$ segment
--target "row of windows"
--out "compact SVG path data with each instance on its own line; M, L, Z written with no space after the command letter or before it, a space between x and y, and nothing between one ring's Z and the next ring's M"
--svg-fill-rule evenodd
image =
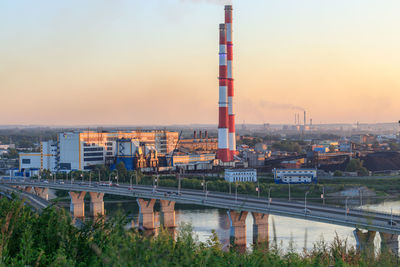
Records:
M102 161L105 159L102 157L98 157L94 158L84 158L85 163L86 162L91 161Z
M107 152L106 155L113 155L113 152Z
M85 158L87 156L103 156L103 152L92 152L90 153L84 153Z
M30 164L31 162L31 160L29 159L22 159L22 164Z
M298 171L277 171L277 173L312 173L316 171L310 171L300 170Z
M103 151L103 147L91 147L89 148L84 148L84 151Z

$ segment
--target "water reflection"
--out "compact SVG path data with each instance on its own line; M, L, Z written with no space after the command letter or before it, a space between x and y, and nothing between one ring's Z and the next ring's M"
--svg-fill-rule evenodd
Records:
M276 238L278 244L283 250L288 250L291 243L296 251L302 251L304 247L311 249L315 243L323 240L329 245L337 235L342 240L347 239L347 245L355 246L356 242L353 233L353 228L336 225L291 218L273 215L269 215L269 233L270 243ZM212 234L211 230L215 230L222 244L225 248L229 245L230 239L230 221L226 210L200 207L194 207L186 205L180 205L176 204L176 221L178 226L184 223L190 223L195 233L200 241L205 241L209 239ZM131 201L119 201L105 202L105 209L107 212L107 216L113 216L120 209L133 222L132 226L138 227L139 216L138 218L139 209L135 199ZM400 201L388 201L378 204L372 204L364 205L361 209L366 209L390 213L392 208L394 214L400 215ZM253 218L249 212L246 221L246 239L247 247L250 247L253 242ZM377 234L375 240L376 249L380 248L380 238ZM155 224L156 228L160 225L157 213ZM160 208L157 203L155 207L155 212L159 212ZM175 230L171 229L174 235L176 234Z

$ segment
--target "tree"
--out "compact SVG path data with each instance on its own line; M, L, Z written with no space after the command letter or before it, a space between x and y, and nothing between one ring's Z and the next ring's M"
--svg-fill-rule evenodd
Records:
M336 170L333 175L336 177L344 176L343 175L343 174L340 170Z
M369 171L364 167L363 166L363 161L362 161L359 159L352 159L348 164L346 168L346 171L351 172L356 172L361 176L367 176L369 175Z
M126 181L127 179L128 172L125 166L125 165L122 161L120 162L116 165L116 169L118 172L120 182L121 181Z
M351 172L355 172L359 170L362 166L363 164L361 160L359 159L351 159L346 168L346 171Z

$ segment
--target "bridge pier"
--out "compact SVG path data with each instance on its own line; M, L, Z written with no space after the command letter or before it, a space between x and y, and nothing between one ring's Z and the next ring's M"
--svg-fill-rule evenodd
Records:
M356 228L353 232L354 235L356 240L357 250L361 252L371 254L369 253L374 253L374 240L376 235L376 231L372 231L368 230L367 232L362 232L361 230L357 229Z
M385 252L389 250L394 255L398 256L399 246L398 235L396 234L386 233L380 232L381 242L381 252Z
M175 216L175 201L165 200L160 200L161 208L161 222L164 227L169 228L174 228L176 227Z
M48 200L48 188L34 187L34 192L35 190L36 195L46 200Z
M94 217L100 216L105 214L104 209L104 200L103 202L104 193L96 192L89 192L91 200L90 201L90 207L91 215Z
M233 244L243 248L245 249L246 247L246 226L245 222L248 214L248 211L228 211L228 215L230 220L230 239Z
M155 222L154 209L155 199L147 200L141 199L137 199L137 202L139 206L139 226L140 226L147 230L151 230L155 229Z
M78 218L82 218L85 216L84 199L86 192L71 192L73 191L69 192L69 193L71 200L70 207L70 211L73 215L73 217Z
M252 212L253 220L253 243L255 244L264 243L266 242L268 246L269 238L269 225L268 221L269 217L269 214L260 213Z
M22 190L27 193L31 193L32 187L27 186Z

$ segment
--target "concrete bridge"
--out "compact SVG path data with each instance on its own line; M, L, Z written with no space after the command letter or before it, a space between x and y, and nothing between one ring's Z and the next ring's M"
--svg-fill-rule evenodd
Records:
M2 183L28 191L34 190L36 194L44 199L48 199L48 189L68 190L71 200L70 211L76 219L84 216L85 207L84 200L85 195L89 192L91 200L90 205L91 215L104 214L104 204L103 200L104 194L108 194L133 197L137 198L139 209L140 226L146 229L155 229L155 222L154 205L157 199L161 205L161 223L168 228L176 228L175 217L175 202L215 207L228 210L231 227L231 239L238 246L246 246L246 226L245 222L248 212L252 214L254 220L253 229L253 241L256 243L268 241L268 218L269 214L339 225L355 228L354 234L356 238L359 250L373 248L373 241L378 231L382 241L381 248L390 249L393 253L398 254L398 236L400 232L400 216L383 213L337 207L300 202L291 202L279 200L271 200L244 195L236 195L224 193L185 189L179 190L172 188L155 188L151 186L136 185L131 188L129 185L109 186L103 186L97 183L70 182L66 183L19 179L21 180L1 180Z

